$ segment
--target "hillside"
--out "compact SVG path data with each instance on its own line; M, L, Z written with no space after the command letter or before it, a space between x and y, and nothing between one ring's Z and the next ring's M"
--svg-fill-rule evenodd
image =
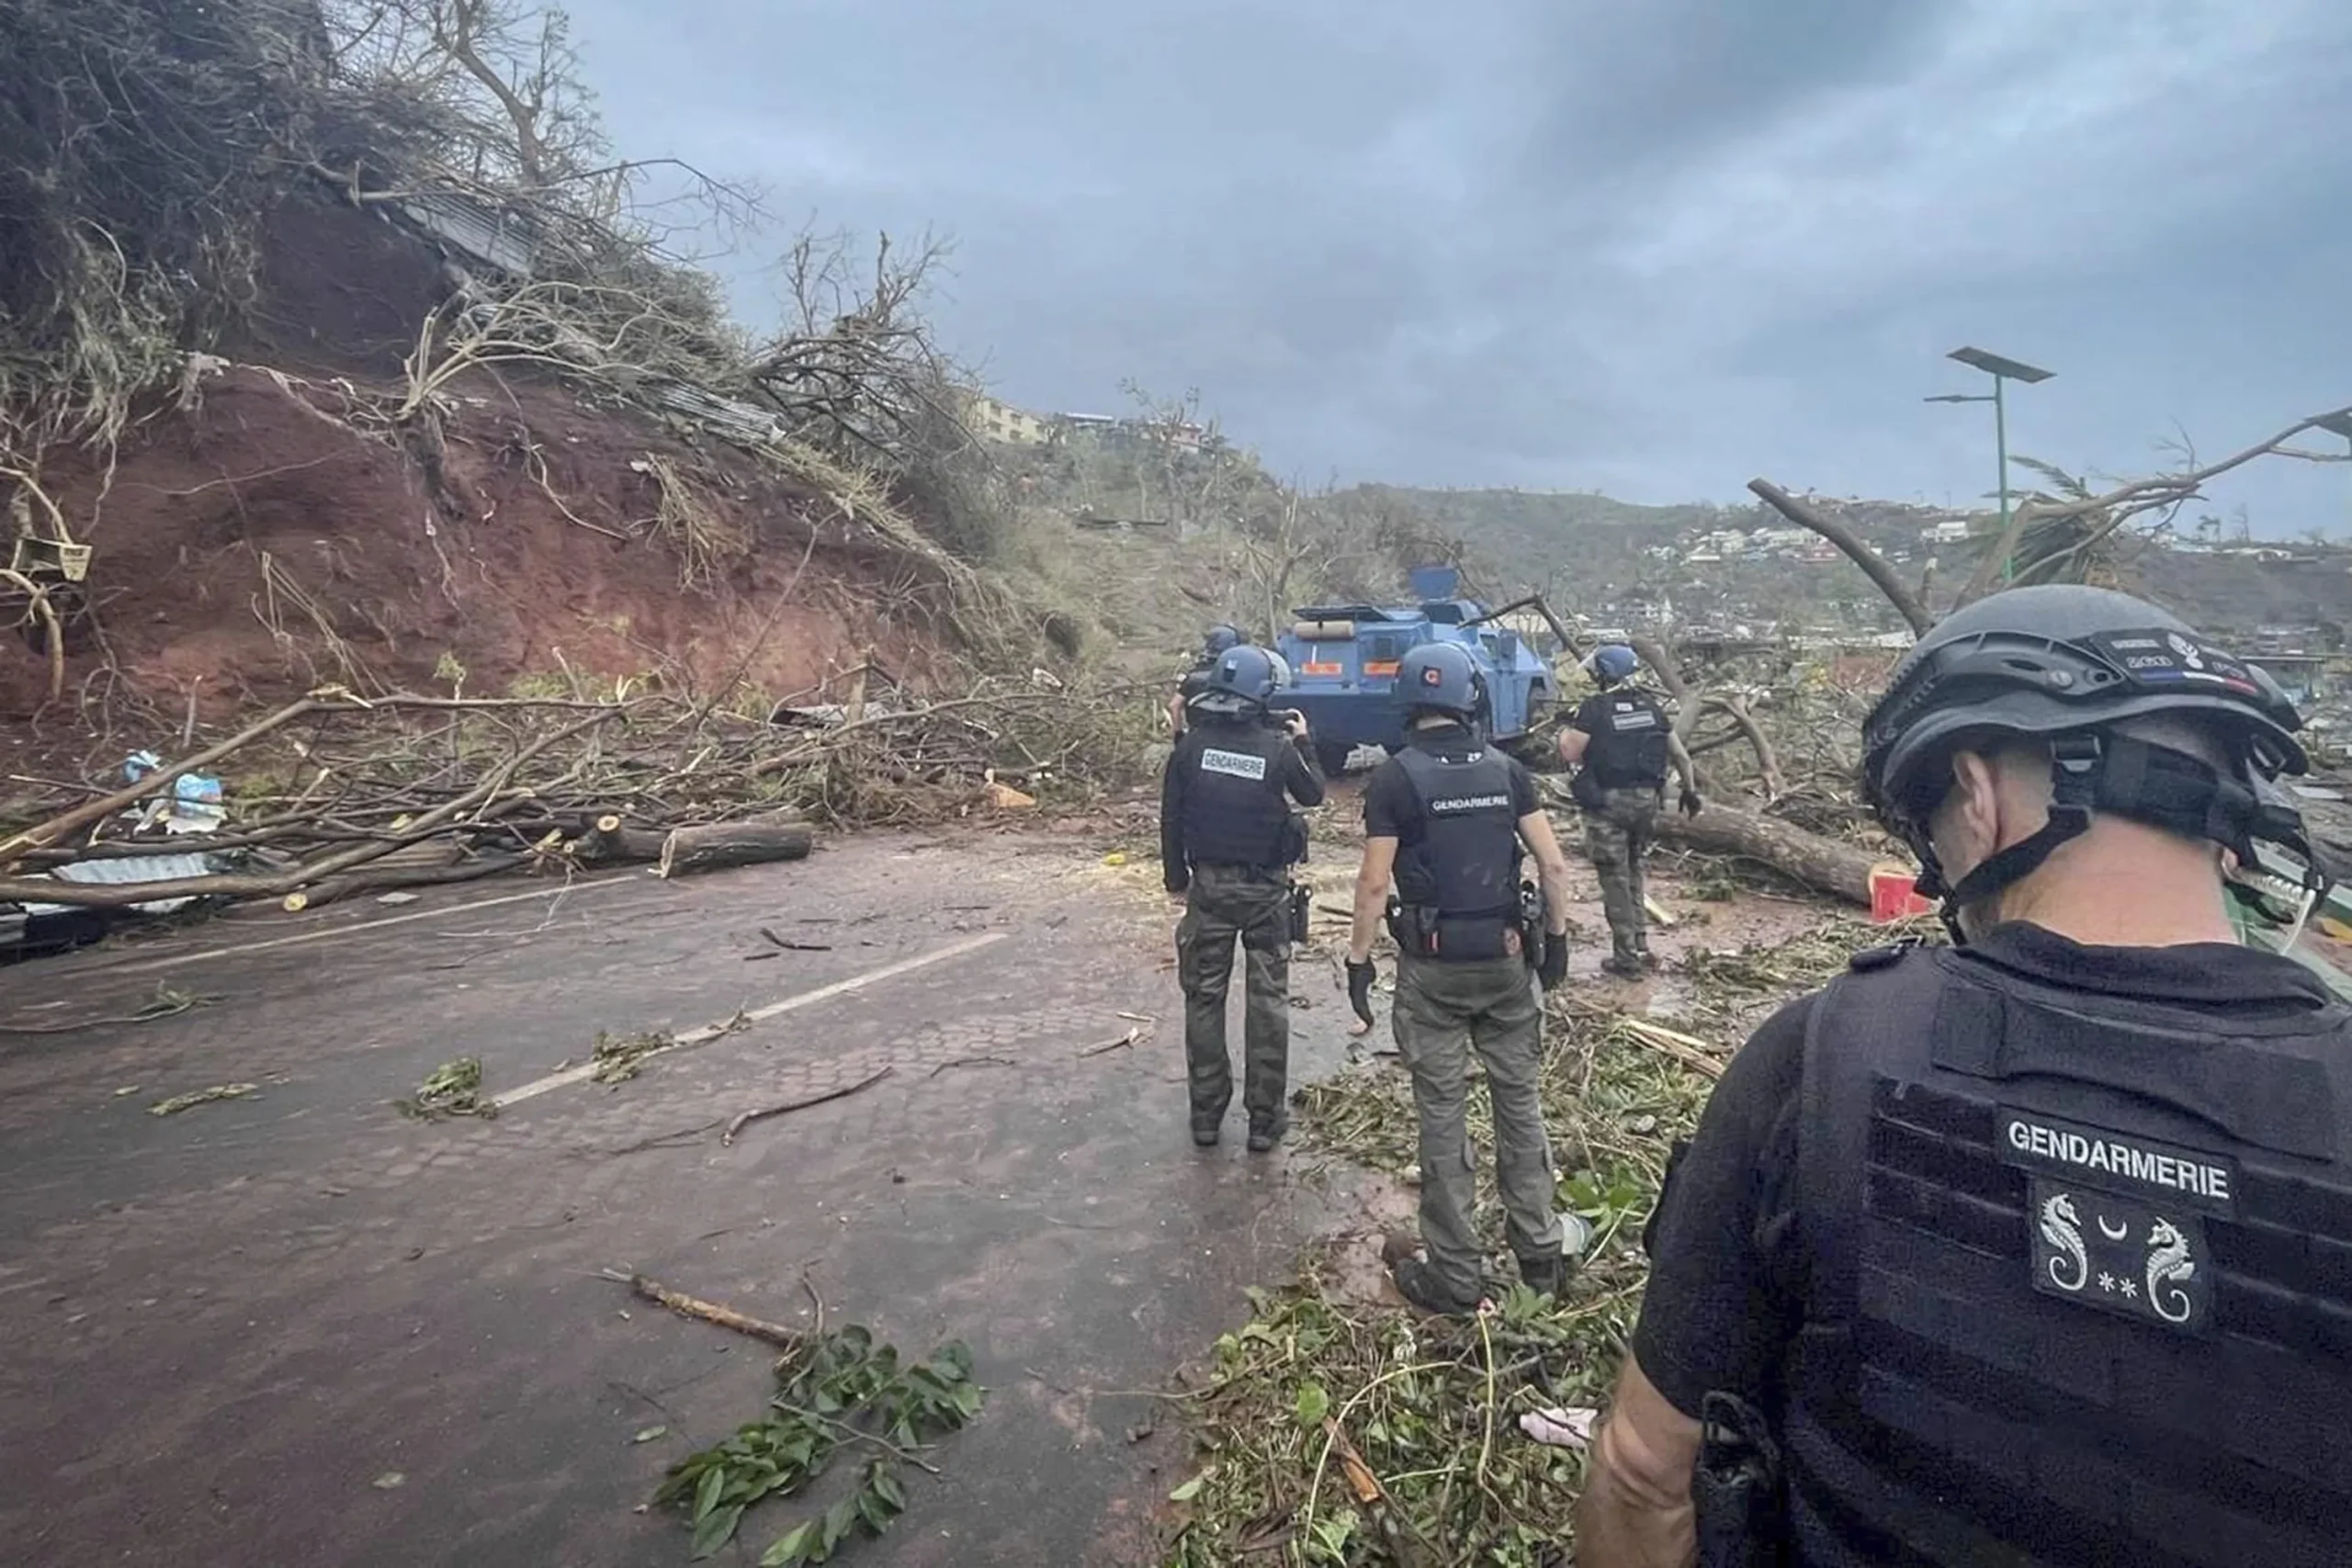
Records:
M1419 510L1433 531L1458 542L1478 579L1504 591L1541 586L1557 608L1609 621L1714 625L1801 623L1883 632L1901 624L1857 568L1817 543L1725 544L1728 536L1788 535L1789 522L1763 504L1645 506L1592 493L1363 486L1359 492ZM2160 540L2133 540L2118 549L2112 568L2119 584L2143 592L2212 630L2250 638L2267 631L2316 629L2338 642L2352 615L2352 548L2308 544L2262 552L2172 548ZM1962 515L1900 502L1818 502L1935 596L1956 587L1975 567L1981 542L1930 541L1928 531ZM1983 529L1990 517L1969 519Z
M57 73L111 115L66 135L89 107L19 90L1 186L14 265L0 311L0 474L9 570L0 576L0 715L109 732L127 718L142 741L330 682L364 692L614 691L620 681L749 703L815 688L876 656L892 677L924 683L943 668L1054 662L1077 651L1080 625L1015 599L986 558L1009 517L969 437L941 410L947 370L919 312L924 259L870 267L846 251L802 256L840 286L774 338L757 342L724 319L712 281L662 251L659 229L632 219L591 128L565 145L473 77L480 60L538 61L522 24L469 11L469 42L411 29L329 36L355 17L303 0L255 0L205 11L200 26L165 0L107 0L104 28L39 9L11 20L20 86Z

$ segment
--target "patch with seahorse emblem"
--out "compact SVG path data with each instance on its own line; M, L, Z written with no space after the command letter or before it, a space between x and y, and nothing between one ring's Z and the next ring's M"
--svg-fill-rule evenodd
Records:
M2038 1291L2083 1305L2100 1308L2184 1333L2201 1334L2210 1328L2212 1275L2201 1216L2184 1210L2166 1215L2148 1204L2097 1190L2035 1178L2030 1181L2032 1283Z
M2177 1332L2201 1334L2210 1328L2214 1269L2207 1249L2203 1216L2233 1217L2239 1172L2235 1158L2058 1119L2037 1112L2004 1108L1997 1118L1996 1145L2002 1162L2030 1172L2028 1225L2033 1286L2043 1293L2130 1316Z

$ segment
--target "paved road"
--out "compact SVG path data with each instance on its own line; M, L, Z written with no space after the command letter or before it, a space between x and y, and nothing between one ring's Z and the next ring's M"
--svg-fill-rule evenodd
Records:
M682 1527L636 1511L671 1460L757 1414L770 1383L763 1346L634 1303L598 1270L628 1267L758 1315L798 1322L816 1291L832 1322L862 1321L915 1352L947 1336L969 1340L993 1398L980 1424L947 1444L903 1524L857 1559L881 1565L1141 1562L1155 1505L1186 1461L1171 1434L1130 1445L1152 1404L1114 1391L1152 1387L1244 1314L1238 1285L1287 1275L1303 1235L1338 1222L1340 1199L1238 1144L1197 1156L1183 1134L1180 1006L1165 956L1169 913L1136 870L1105 871L1099 846L1045 839L854 839L805 863L666 885L637 874L555 892L492 882L393 909L367 901L300 918L240 916L157 942L0 970L0 1022L17 1025L131 1012L163 984L220 999L169 1020L0 1041L0 1557L37 1564L662 1564L687 1559ZM788 1003L744 1030L662 1058L619 1088L557 1082L486 1122L412 1122L389 1106L448 1057L480 1055L493 1090L514 1091L587 1055L598 1031L685 1030ZM1309 970L1294 1075L1329 1070L1343 1055L1342 1001ZM862 1079L887 1065L891 1075L860 1094L752 1126L725 1148L716 1128L741 1110ZM153 1118L154 1100L232 1080L260 1083L258 1096ZM1122 1011L1158 1019L1133 1048L1082 1055L1130 1027ZM748 1562L791 1513L753 1519ZM761 929L828 951L777 951Z

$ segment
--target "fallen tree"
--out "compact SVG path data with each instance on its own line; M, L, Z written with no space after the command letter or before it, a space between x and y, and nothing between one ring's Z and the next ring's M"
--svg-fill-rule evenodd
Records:
M1870 875L1878 859L1858 846L1758 813L1713 804L1693 818L1671 810L1660 813L1656 834L1660 841L1704 852L1737 856L1761 863L1815 891L1862 906L1871 904Z
M660 692L619 700L442 698L400 694L368 698L325 687L119 789L87 787L88 797L0 836L0 902L123 908L183 898L274 899L295 910L372 891L462 882L512 871L561 876L590 867L654 863L666 876L808 856L819 828L942 822L992 809L997 783L1018 780L1022 799L1082 804L1140 780L1156 707L1148 687L1114 686L1074 692L981 677L962 694L837 724L783 724ZM151 804L182 776L226 767L232 820L216 832L164 833ZM213 874L135 882L66 880L77 861L121 861L137 854L208 857Z

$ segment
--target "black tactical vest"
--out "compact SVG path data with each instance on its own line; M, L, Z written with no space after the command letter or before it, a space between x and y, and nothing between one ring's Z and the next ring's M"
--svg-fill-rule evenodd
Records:
M1945 950L1866 955L1815 1004L1804 1063L1798 1222L1813 1270L1782 1414L1791 1508L1802 1563L2312 1568L2352 1561L2352 1010L2258 1005L2223 1025L2211 1012L2043 987Z
M1250 722L1220 716L1198 718L1182 743L1182 762L1189 771L1183 792L1183 842L1189 862L1278 869L1295 858L1288 852L1291 815L1283 777L1291 743L1285 735Z
M1626 689L1601 694L1599 717L1584 755L1584 769L1599 788L1656 788L1664 783L1668 773L1669 721L1658 701L1644 691Z
M1417 799L1419 836L1399 846L1396 879L1399 900L1405 907L1399 942L1408 953L1448 961L1474 961L1505 956L1510 951L1506 932L1516 928L1520 918L1518 886L1521 852L1512 795L1512 762L1491 748L1473 747L1455 761L1419 746L1409 745L1396 757Z

